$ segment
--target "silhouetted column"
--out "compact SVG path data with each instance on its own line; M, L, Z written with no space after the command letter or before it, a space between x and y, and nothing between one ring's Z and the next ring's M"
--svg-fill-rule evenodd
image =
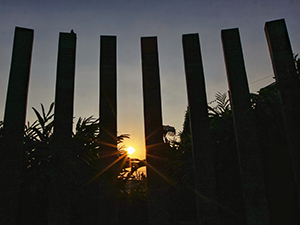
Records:
M239 156L238 154L235 135L234 129L233 118L227 117L228 118L223 118L225 122L222 129L226 129L226 137L222 142L217 144L214 156L216 182L217 184L218 200L220 204L220 219L222 222L222 224L239 224L241 225L246 224L245 210L240 172ZM230 91L227 91L230 107L232 109L231 103L232 101Z
M116 50L116 36L101 36L100 45L101 43L100 60L100 107L101 129L101 140L106 147L111 147L107 150L115 152L117 147L117 143L116 139L117 133L117 98L116 100L117 92L116 85L117 85Z
M300 132L299 128L300 124L299 110L300 106L300 86L299 75L296 74L295 64L293 58L293 54L284 18L283 19L267 22L265 23L265 32L268 43L273 69L278 87L278 90L281 98L284 120L287 139L290 157L292 162L295 184L298 196L298 211L300 204L299 199L300 189L300 173L299 175L300 167Z
M272 225L293 224L300 224L296 222L296 218L300 216L296 209L297 203L296 191L288 145L283 119L280 111L281 107L279 98L274 102L274 98L267 99L267 96L274 95L274 88L276 91L276 85L268 86L260 90L263 101L259 100L255 107L255 111L258 111L259 122L257 122L257 132L261 151L264 175L265 175L265 186L267 194L269 209L271 223ZM266 112L266 108L270 109L270 107L274 108L274 104L279 108L271 112ZM269 114L269 118L265 117Z
M160 86L159 67L158 54L157 37L141 37L141 44L142 67L143 79L143 88L144 110L144 122L146 146L147 172L148 186L149 195L148 202L148 216L149 224L168 224L168 220L167 203L166 199L167 195L166 181L164 180L165 172L163 167L165 163L164 158L163 134L162 119L161 96Z
M99 182L101 186L100 192L100 222L103 224L112 225L118 223L118 212L116 190L113 181L116 179L118 171L118 167L116 162L117 158L117 99L116 100L117 92L117 57L116 53L117 49L117 36L101 36L100 41L100 113L101 130L100 139L102 144L101 148L101 167L104 172L100 177L100 181ZM108 183L102 183L107 181L106 176L108 179Z
M34 31L31 29L16 27L15 31L11 62L11 66L10 71L5 110L4 121L4 130L3 143L0 143L1 151L0 167L1 171L0 182L1 189L0 194L0 224L15 224L18 204L18 200L20 189L21 169L22 145L26 115L28 91L31 61L33 41Z
M228 81L232 102L231 102L234 118L235 131L240 163L240 170L242 178L243 192L245 204L245 211L247 224L269 224L269 216L262 169L260 154L254 124L253 116L251 112L250 97L248 84L239 33L239 29L234 29L222 30L221 34Z
M198 219L203 225L208 224L219 224L218 206L217 202L216 187L213 158L213 146L211 142L210 133L209 135L210 130L208 118L207 103L204 74L200 49L199 34L188 34L182 36L185 67L187 91L190 114L190 123L192 138L192 142L193 156L196 196L197 197Z
M54 140L53 146L56 162L56 166L61 168L62 174L56 174L57 176L62 178L62 180L57 180L57 188L56 192L52 193L52 197L50 201L49 224L69 224L69 198L70 190L67 191L65 183L68 181L63 178L70 179L66 175L69 169L68 164L68 159L71 149L72 128L73 122L74 98L74 86L75 70L76 48L76 33L60 33L59 38L56 85L55 102L54 125L54 132L53 136ZM64 169L66 165L68 167Z
M74 101L74 87L75 69L76 47L76 34L72 33L60 33L59 40L59 44L57 64L56 94L55 95L55 105L54 128L54 133L55 141L60 143L69 142L72 136L73 119Z

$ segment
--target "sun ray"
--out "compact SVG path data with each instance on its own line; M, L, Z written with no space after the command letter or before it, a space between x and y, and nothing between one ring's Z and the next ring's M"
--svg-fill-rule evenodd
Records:
M166 176L156 169L146 161L145 162L146 166L147 166L151 169L166 181L171 184L171 185L176 187L177 186L175 182L167 178Z
M105 134L111 137L117 141L118 139L115 134L114 134L110 132L108 132L110 131L102 127L101 126L100 124L100 136L101 138L101 134Z
M156 133L157 132L161 130L161 137L163 137L163 127L159 127L155 130L144 139L146 140Z
M147 154L147 157L152 157L150 158L157 159L163 161L167 160L163 158L161 158L161 157L149 154Z
M101 158L105 158L113 156L120 155L120 151L108 151L106 152L110 152L112 153L108 153L101 155Z
M105 142L99 141L97 141L97 143L102 144L106 146L117 148L117 144L113 144Z
M116 111L114 110L115 108L114 109L113 104L110 100L112 99L110 99L107 93L105 92L104 91L105 99L108 100L110 101L108 101L107 101L110 109L111 109L112 112L115 118L116 118Z
M97 178L110 168L114 165L119 161L124 158L127 157L125 153L124 155L121 156L105 168L99 173L95 176L89 181L88 180L87 184L91 182Z
M148 145L147 146L148 149L151 148L159 146L163 146L165 144L162 142L160 143L159 143Z

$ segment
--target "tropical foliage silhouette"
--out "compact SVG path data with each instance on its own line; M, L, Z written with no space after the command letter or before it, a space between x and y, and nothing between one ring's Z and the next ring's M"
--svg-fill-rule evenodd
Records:
M237 203L230 205L233 201L230 197L230 192L242 198L241 187L241 183L239 171L237 146L235 134L233 113L230 103L230 99L227 94L218 92L215 96L214 104L208 104L208 116L210 124L210 136L215 149L213 154L214 160L214 166L218 192L222 193L223 199L220 198L221 201L229 203L228 208L237 207L233 210L237 211L244 206ZM290 166L286 163L290 161L289 156L283 153L288 152L287 147L287 143L280 96L276 81L258 91L258 93L251 93L249 97L251 105L259 145L265 174L283 174L279 171L275 170L269 155L281 155L281 167L288 171ZM178 187L172 189L172 199L178 199L181 204L176 204L176 201L172 201L173 206L176 205L180 210L176 212L179 216L180 211L184 211L186 207L182 207L183 203L188 198L190 204L193 199L187 193L193 194L194 183L191 139L190 126L189 109L187 109L184 120L183 129L179 134L177 140L170 141L170 149L168 157L170 175ZM300 60L297 53L294 57L297 78L291 77L296 86L300 88ZM276 189L272 183L277 182L278 176L273 177L269 175L266 181L266 186L270 185L269 188ZM282 177L279 179L285 180L288 184L288 178ZM228 216L228 212L222 212L224 217Z
M53 111L55 103L52 103L47 112L41 103L41 113L36 108L32 108L37 118L32 124L28 123L24 126L24 151L22 163L23 170L22 174L21 203L23 214L28 216L34 222L31 216L41 217L35 221L42 221L49 207L48 203L49 197L47 193L50 189L55 189L57 184L63 184L67 189L76 194L86 191L83 186L101 172L101 145L99 138L101 126L100 121L92 116L78 119L73 133L70 154L59 153L60 160L58 160L58 153L53 151L52 145L54 125L53 121L54 117ZM168 174L171 182L177 186L171 190L170 208L174 211L176 207L181 210L174 212L182 215L189 212L184 211L182 205L191 204L195 209L195 203L193 197L194 178L193 173L192 152L189 113L189 109L187 109L182 130L174 139L164 134L165 144L169 146L168 157ZM262 155L262 160L268 165L268 155L279 149L287 149L287 143L277 84L275 83L261 89L257 94L250 94L251 105L255 120L255 124ZM231 162L224 161L224 155L230 153L237 152L232 111L229 98L226 93L216 93L215 106L208 104L208 114L211 136L215 148L214 157L214 164L217 184L226 183L228 178L224 175ZM130 208L134 199L141 200L141 204L145 204L147 193L146 176L136 172L139 167L144 166L144 161L137 160L131 166L127 165L120 167L120 172L118 178L118 188L120 196L123 200L124 207ZM129 134L124 134L117 137L119 146L117 157L122 157L126 153L122 142L125 138L129 138ZM294 55L294 59L298 84L300 75L299 67L300 63L299 55ZM0 120L0 143L3 138L3 122ZM31 211L25 210L28 203L34 206ZM265 166L264 170L271 173L272 168ZM221 185L218 190L227 188ZM197 215L191 209L190 214Z
M101 150L102 145L99 140L101 125L99 119L96 119L91 116L87 118L79 118L76 124L72 137L72 141L69 146L70 152L60 152L54 151L53 144L54 118L54 103L52 103L46 112L42 103L40 112L36 108L32 108L37 118L31 125L29 122L24 126L24 137L23 141L24 149L24 153L22 159L22 174L19 216L20 220L30 221L38 223L46 220L49 207L49 191L55 192L58 186L63 186L67 196L74 195L72 196L85 195L84 192L89 191L85 186L92 180L95 185L100 184L105 186L106 180L104 179L105 175L98 177L98 173L102 173L103 166L101 166L103 156ZM130 134L123 134L116 137L118 147L115 158L125 157L126 154L125 147L122 143L126 138L130 138ZM0 120L0 140L1 142L3 131L3 122ZM119 182L119 188L125 190L124 183ZM122 169L121 159L115 168ZM111 186L111 183L106 184ZM117 182L117 175L115 179Z

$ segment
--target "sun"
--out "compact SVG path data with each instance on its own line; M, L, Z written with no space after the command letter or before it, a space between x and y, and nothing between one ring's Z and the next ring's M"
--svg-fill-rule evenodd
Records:
M130 146L130 147L127 148L127 153L130 155L134 153L135 151L135 149L134 148Z

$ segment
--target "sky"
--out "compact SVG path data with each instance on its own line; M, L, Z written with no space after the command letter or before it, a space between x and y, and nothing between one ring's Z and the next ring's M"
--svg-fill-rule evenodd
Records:
M176 127L177 132L181 131L187 104L186 88L182 47L182 34L199 33L206 85L207 96L208 102L212 101L217 92L226 93L228 89L221 39L221 29L239 28L248 80L251 92L255 92L274 81L272 67L264 30L265 22L278 19L284 18L286 22L292 47L294 53L300 53L300 6L296 0L167 0L104 0L95 1L91 0L63 0L40 1L34 0L0 0L0 121L3 119L11 59L12 46L15 26L34 29L34 39L26 121L32 122L36 119L31 106L40 109L40 102L47 108L54 101L58 44L59 32L69 32L72 28L77 34L76 67L75 74L75 91L74 122L80 117L99 116L99 71L100 35L117 35L117 114L118 134L131 134L131 139L125 142L126 147L131 146L137 150L131 157L145 158L141 60L140 37L157 36L158 42L162 103L163 124Z

